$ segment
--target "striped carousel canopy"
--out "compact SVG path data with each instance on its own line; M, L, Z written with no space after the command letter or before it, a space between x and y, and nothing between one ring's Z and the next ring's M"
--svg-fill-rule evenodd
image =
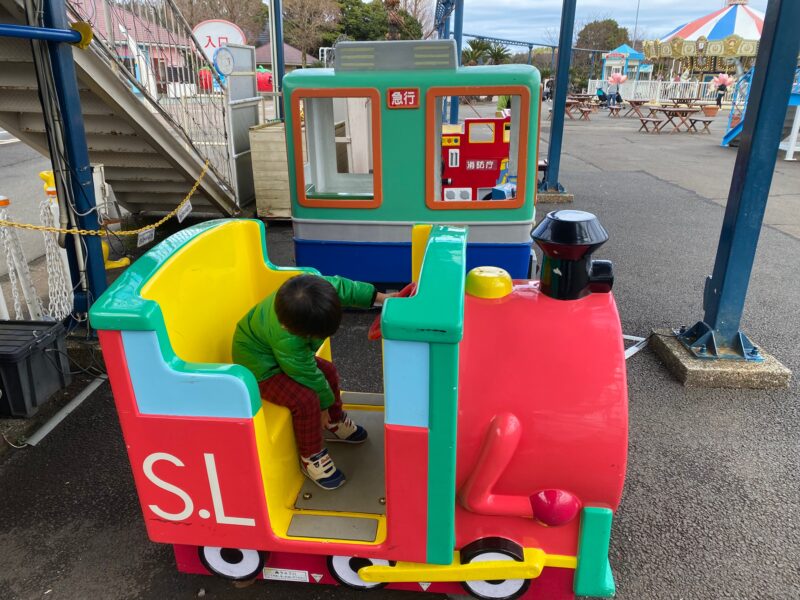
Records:
M747 0L730 0L726 7L700 18L678 27L659 40L661 44L677 37L690 41L697 41L701 36L709 40L721 40L735 34L746 40L760 40L764 19L764 13L747 6Z

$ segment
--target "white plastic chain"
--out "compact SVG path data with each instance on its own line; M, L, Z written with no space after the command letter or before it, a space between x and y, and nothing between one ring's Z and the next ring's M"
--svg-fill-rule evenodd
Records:
M61 253L62 251L57 242L57 234L51 231L42 231L44 241L48 280L48 288L49 294L48 311L49 315L57 320L62 320L72 312L72 295L63 259ZM55 227L56 221L50 201L46 196L40 203L40 222L46 226Z
M15 315L15 319L20 320L24 318L18 287L16 270L13 255L13 247L10 230L3 226L0 230L0 238L4 247L8 274L13 301ZM8 212L6 208L0 208L0 219L5 220L9 220Z

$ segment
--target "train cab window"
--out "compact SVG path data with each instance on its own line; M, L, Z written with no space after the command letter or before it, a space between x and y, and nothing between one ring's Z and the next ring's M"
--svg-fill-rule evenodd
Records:
M295 128L295 158L297 170L299 204L309 206L358 207L370 208L380 204L380 143L378 117L379 105L371 95L334 96L324 95L305 96L295 99L304 119L304 127Z
M443 129L443 111L445 101L460 91L456 88L437 88L429 93L426 169L427 177L426 203L430 208L445 209L515 208L524 204L525 170L527 155L530 95L526 87L513 89L487 88L487 95L510 97L510 109L495 114L493 109L482 115L464 105L460 111L460 123L456 126L450 125ZM476 88L464 88L471 96L476 94Z

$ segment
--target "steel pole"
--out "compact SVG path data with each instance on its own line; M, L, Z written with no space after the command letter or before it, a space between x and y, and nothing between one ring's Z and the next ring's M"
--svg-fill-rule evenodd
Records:
M0 24L0 37L9 37L25 39L34 39L52 42L56 42L77 43L81 41L81 35L78 31L70 29L63 30L30 26L11 24Z
M761 360L761 355L739 328L758 241L767 202L800 49L800 30L796 27L800 19L800 3L795 0L771 0L768 4L752 81L742 133L723 222L712 276L706 280L704 299L704 319L682 335L681 339L697 356L705 357Z
M450 39L450 26L451 16L449 13L444 20L443 27L443 39ZM447 121L448 107L448 97L444 97L442 101L442 123L445 123Z
M568 92L569 72L576 5L576 0L564 0L562 14L554 91L550 137L548 152L548 165L547 176L542 185L545 191L564 191L559 181L559 172L565 114L566 99Z
M464 0L456 0L454 16L453 30L457 48L457 64L461 65L463 35ZM450 116L450 124L458 124L459 101L457 96L451 97Z
M75 205L75 215L79 229L99 230L99 224L90 162L76 76L72 46L63 43L47 42L52 66L53 81L58 101L64 134L64 142L67 162L70 168L69 181ZM86 275L88 286L87 296L75 291L75 312L85 312L98 297L105 291L107 284L100 238L96 236L83 236L83 244L85 249ZM66 12L65 0L43 0L44 25L49 28L64 30L69 28Z
M281 0L269 0L269 6L271 25L271 52L273 63L273 91L277 93L282 94L283 87L283 79L285 72L282 21L282 5ZM277 104L276 114L279 119L284 120L285 114L282 95L278 94L275 100Z

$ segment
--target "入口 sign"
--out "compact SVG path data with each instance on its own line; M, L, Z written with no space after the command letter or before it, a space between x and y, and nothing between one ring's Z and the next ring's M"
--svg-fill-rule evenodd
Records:
M236 24L220 19L212 19L201 22L193 28L193 33L205 55L209 61L213 61L214 52L220 47L229 44L245 44L246 40L243 31Z

